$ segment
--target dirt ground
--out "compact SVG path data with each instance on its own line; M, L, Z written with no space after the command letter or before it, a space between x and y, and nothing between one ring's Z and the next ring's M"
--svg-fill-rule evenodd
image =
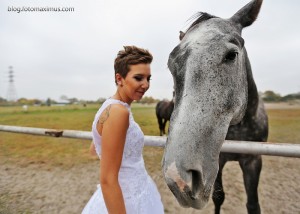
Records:
M25 167L14 165L0 164L0 213L44 213L71 214L80 213L88 200L96 189L96 185L98 181L98 161L95 162L66 169L59 167L48 168L41 165L33 164ZM259 190L259 194L262 213L279 214L300 214L300 159L296 158L268 157L264 155L263 160L263 168L260 181ZM223 175L226 198L222 210L222 214L242 214L247 213L245 205L246 201L246 197L243 184L241 171L237 162L230 162L225 166ZM160 171L152 171L150 174L156 183L161 194L166 213L193 214L193 213L212 214L214 207L211 200L207 206L203 211L181 208L166 185L163 179Z

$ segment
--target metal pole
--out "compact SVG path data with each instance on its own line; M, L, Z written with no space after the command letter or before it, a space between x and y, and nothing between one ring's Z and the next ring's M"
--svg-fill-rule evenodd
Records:
M278 156L289 157L296 157L300 158L300 144L275 143L265 142L234 141L230 141L226 140L221 148L221 152L250 154ZM45 129L41 128L23 127L14 126L0 125L0 131L18 133L37 135L57 137L75 138L80 139L92 140L92 136L90 131L63 130ZM153 136L145 136L145 145L148 146L164 147L166 142L167 137Z
M72 138L83 139L91 140L92 138L92 136L90 132L85 131L65 130L46 129L42 128L22 127L14 126L0 125L0 131L28 134L37 135L47 136L58 137Z
M289 157L300 158L300 144L277 143L265 142L261 142L239 141L230 141L226 140L221 149L221 152L236 153L252 154L261 155L280 156L285 157Z

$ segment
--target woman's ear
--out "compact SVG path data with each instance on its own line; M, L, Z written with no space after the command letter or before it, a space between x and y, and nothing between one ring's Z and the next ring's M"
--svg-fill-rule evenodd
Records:
M122 77L118 72L115 76L116 81L117 85L122 87L123 85L123 78Z

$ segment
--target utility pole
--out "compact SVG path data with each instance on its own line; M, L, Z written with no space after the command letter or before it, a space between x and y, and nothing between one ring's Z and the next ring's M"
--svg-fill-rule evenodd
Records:
M14 83L14 76L13 67L11 66L9 66L9 73L8 71L9 75L8 76L9 80L7 94L7 101L9 101L13 102L17 101L17 95Z

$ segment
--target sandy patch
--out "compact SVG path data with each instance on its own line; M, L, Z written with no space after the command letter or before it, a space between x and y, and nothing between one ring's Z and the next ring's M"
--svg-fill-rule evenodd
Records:
M48 169L39 165L31 165L24 167L13 165L0 165L0 198L3 202L5 196L6 209L14 214L13 210L28 210L34 213L66 213L70 214L80 213L87 201L96 189L96 185L98 181L98 160L93 163L73 167L67 170L59 167ZM300 159L275 157L264 157L264 164L260 182L259 190L260 202L263 213L279 213L300 214L300 181L299 177L300 173ZM224 185L226 197L222 210L223 214L239 213L240 214L247 213L245 205L246 201L246 197L243 184L241 171L237 162L228 162L224 169ZM203 211L181 208L167 187L162 178L160 171L155 171L149 173L156 183L161 194L166 213L192 214L197 213L205 214L212 213L214 208L212 200Z

